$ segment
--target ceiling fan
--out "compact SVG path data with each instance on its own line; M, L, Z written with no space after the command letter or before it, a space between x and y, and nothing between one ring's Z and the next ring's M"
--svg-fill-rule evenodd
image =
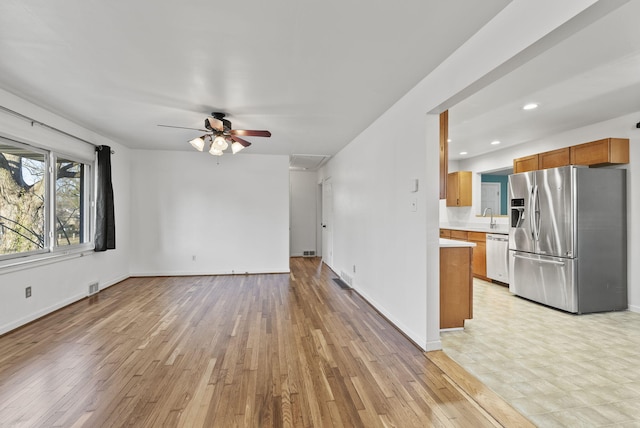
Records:
M204 122L205 129L166 125L157 125L164 127L199 130L207 133L188 142L198 150L202 152L207 144L212 155L221 156L230 145L233 155L252 144L239 136L271 137L271 133L266 130L240 130L232 129L232 125L230 121L225 118L225 114L220 112L213 112L211 117L207 117Z

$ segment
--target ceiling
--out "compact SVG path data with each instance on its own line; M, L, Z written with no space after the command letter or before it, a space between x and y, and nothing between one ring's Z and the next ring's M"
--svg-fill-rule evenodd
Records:
M640 0L631 0L590 25L576 32L515 70L460 102L449 110L450 135L449 158L453 160L470 158L506 147L533 141L569 130L640 111L640 26L637 21L640 14ZM539 103L538 109L526 111L521 108L528 103ZM628 126L633 129L640 116ZM500 141L499 145L490 145L495 140Z
M159 124L202 128L205 117L214 111L226 112L235 129L268 129L272 138L246 138L253 143L250 153L333 155L367 127L506 5L509 0L456 0L355 1L329 0L318 2L287 0L254 0L234 1L172 0L112 2L93 0L32 1L4 0L0 4L0 84L2 88L125 145L136 149L193 150L187 142L203 132L158 127Z
M204 118L214 111L226 112L236 129L269 129L272 138L251 138L251 153L296 155L301 168L313 169L327 160L313 155L334 155L508 4L510 0L471 0L343 1L303 2L291 0L221 2L196 0L175 0L108 2L93 0L34 1L3 0L0 4L0 87L129 147L138 149L193 150L187 142L201 132L156 126L160 124L202 128ZM640 15L639 0L634 0L451 108L450 112L451 158L455 160L463 149L473 156L511 144L521 143L568 128L640 110L639 27L632 20ZM540 103L540 108L524 116L520 105L531 100ZM498 148L487 144L495 138L504 142Z

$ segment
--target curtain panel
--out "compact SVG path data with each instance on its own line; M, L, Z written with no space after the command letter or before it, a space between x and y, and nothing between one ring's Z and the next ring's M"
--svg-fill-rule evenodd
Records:
M96 147L97 155L97 184L96 207L96 223L95 246L95 251L105 251L111 249L115 249L115 226L113 192L111 173L111 148L105 145Z

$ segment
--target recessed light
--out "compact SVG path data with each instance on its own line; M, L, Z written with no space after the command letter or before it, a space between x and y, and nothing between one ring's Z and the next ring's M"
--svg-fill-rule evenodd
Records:
M497 145L501 143L500 141L496 140L495 140L491 142L491 145Z
M453 141L451 139L447 139L447 143L451 143Z
M529 103L523 106L523 110L532 110L537 108L538 106L538 104L536 103Z
M465 155L469 154L465 151L458 153L461 155Z

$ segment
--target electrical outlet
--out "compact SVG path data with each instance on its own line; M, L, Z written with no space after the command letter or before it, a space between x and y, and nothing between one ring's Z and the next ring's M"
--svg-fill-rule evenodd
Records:
M32 295L32 290L31 286L29 286L25 288L25 296L26 298L30 298Z
M354 263L353 268L353 273L356 273L356 266Z

